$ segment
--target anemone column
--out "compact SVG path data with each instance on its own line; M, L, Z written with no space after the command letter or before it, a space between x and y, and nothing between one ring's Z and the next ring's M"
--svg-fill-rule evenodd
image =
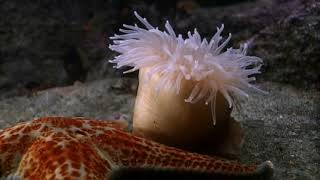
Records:
M231 109L240 97L249 97L248 90L261 91L249 83L255 80L252 75L259 73L262 61L259 57L246 56L247 45L242 46L238 49L229 48L222 52L231 38L231 34L222 42L223 37L221 36L224 26L221 26L210 40L202 39L195 28L194 33L188 32L188 37L184 39L181 35L176 35L168 21L165 25L166 31L161 31L150 24L136 13L134 14L147 29L141 28L137 25L124 25L125 29L119 29L123 34L112 37L114 44L108 47L121 54L109 62L116 63L116 69L125 66L133 67L125 73L139 70L139 87L134 111L133 126L134 133L157 141L165 144L199 152L209 153L214 149L218 151L227 151L223 148L242 143L242 131L240 125L230 117ZM238 135L241 139L233 138Z

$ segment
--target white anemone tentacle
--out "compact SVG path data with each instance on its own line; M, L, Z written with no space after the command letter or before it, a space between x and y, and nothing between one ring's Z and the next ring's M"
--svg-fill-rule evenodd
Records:
M223 50L227 45L231 38L231 34L221 43L222 38L221 34L224 28L223 24L212 37L209 42L204 38L202 39L196 28L192 34L189 30L187 39L183 39L181 35L177 36L169 22L165 23L165 31L161 31L156 27L152 26L146 19L141 17L137 12L134 12L135 16L146 28L141 28L137 25L123 25L124 29L119 30L124 34L112 36L113 44L108 47L119 53L111 63L116 63L117 69L126 66L133 68L124 73L132 72L145 67L150 67L151 69L145 80L150 80L156 73L160 73L159 86L156 87L159 92L163 88L172 88L178 95L181 88L181 83L183 79L196 82L189 96L185 101L189 103L195 103L203 99L206 104L211 104L212 117L215 124L215 111L214 111L217 92L220 92L228 102L230 109L238 98L245 97L249 97L249 91L264 92L250 83L256 79L252 76L259 73L263 61L258 57L250 56L246 56L247 48L247 44L241 45L239 49L228 48L224 53Z

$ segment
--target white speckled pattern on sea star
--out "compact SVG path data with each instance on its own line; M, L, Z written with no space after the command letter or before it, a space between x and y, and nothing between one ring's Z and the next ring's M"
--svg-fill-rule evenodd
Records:
M123 167L134 167L163 168L181 170L189 170L219 174L243 175L259 173L266 168L270 168L272 164L269 161L262 166L252 165L243 165L233 161L229 161L222 158L209 156L188 152L171 147L166 146L140 137L135 136L126 131L122 124L115 121L105 121L81 118L49 117L45 117L26 122L20 123L14 126L0 131L0 174L2 178L7 177L16 177L27 180L76 179L95 179L97 180L108 179L113 170Z

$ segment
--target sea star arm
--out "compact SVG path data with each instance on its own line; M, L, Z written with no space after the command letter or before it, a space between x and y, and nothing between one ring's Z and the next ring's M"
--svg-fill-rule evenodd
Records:
M75 179L109 179L113 172L125 168L156 169L170 169L174 171L191 171L211 174L215 174L239 176L248 176L265 173L270 173L272 169L272 164L268 161L260 165L244 165L234 161L229 161L222 158L203 155L184 151L176 148L170 147L133 135L125 131L122 124L114 121L107 121L79 118L48 117L38 119L24 123L5 129L0 132L0 175L3 177L19 177L26 180Z
M260 165L245 165L235 161L230 161L223 158L198 154L189 152L175 148L166 146L125 132L114 129L98 136L95 139L96 146L100 148L104 155L111 160L111 165L114 169L129 168L141 168L164 169L182 171L189 171L213 174L239 176L249 176L266 173L272 173L272 163L268 161L265 162Z

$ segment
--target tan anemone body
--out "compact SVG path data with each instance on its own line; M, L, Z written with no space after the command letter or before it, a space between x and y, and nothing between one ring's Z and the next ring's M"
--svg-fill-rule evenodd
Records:
M248 45L244 44L238 49L228 48L223 51L231 38L231 34L225 39L221 35L225 25L220 26L210 40L201 37L195 28L193 32L188 32L186 38L179 34L175 33L169 22L165 22L165 30L161 31L135 12L135 16L143 24L144 28L134 25L125 25L119 31L123 34L116 34L110 38L114 43L109 45L110 49L119 53L111 62L115 64L114 68L132 67L123 73L127 73L139 70L139 87L134 112L133 125L134 133L164 144L198 152L203 152L209 154L213 151L218 152L227 152L238 151L242 143L243 132L239 123L234 121L230 114L231 108L240 99L249 97L251 91L261 91L250 83L256 79L252 76L259 73L262 61L259 57L246 55Z
M180 90L178 94L174 91L175 90L163 88L158 92L156 91L156 87L159 82L160 76L159 74L155 74L149 81L143 81L150 68L141 68L139 74L139 86L135 104L133 122L133 129L134 133L151 139L164 144L177 147L204 153L211 154L212 149L220 145L229 132L230 116L231 110L229 107L228 103L220 93L217 93L215 110L216 122L214 126L210 105L205 105L204 100L193 103L185 102L185 100L190 94L194 86L195 82L190 80L182 80Z

